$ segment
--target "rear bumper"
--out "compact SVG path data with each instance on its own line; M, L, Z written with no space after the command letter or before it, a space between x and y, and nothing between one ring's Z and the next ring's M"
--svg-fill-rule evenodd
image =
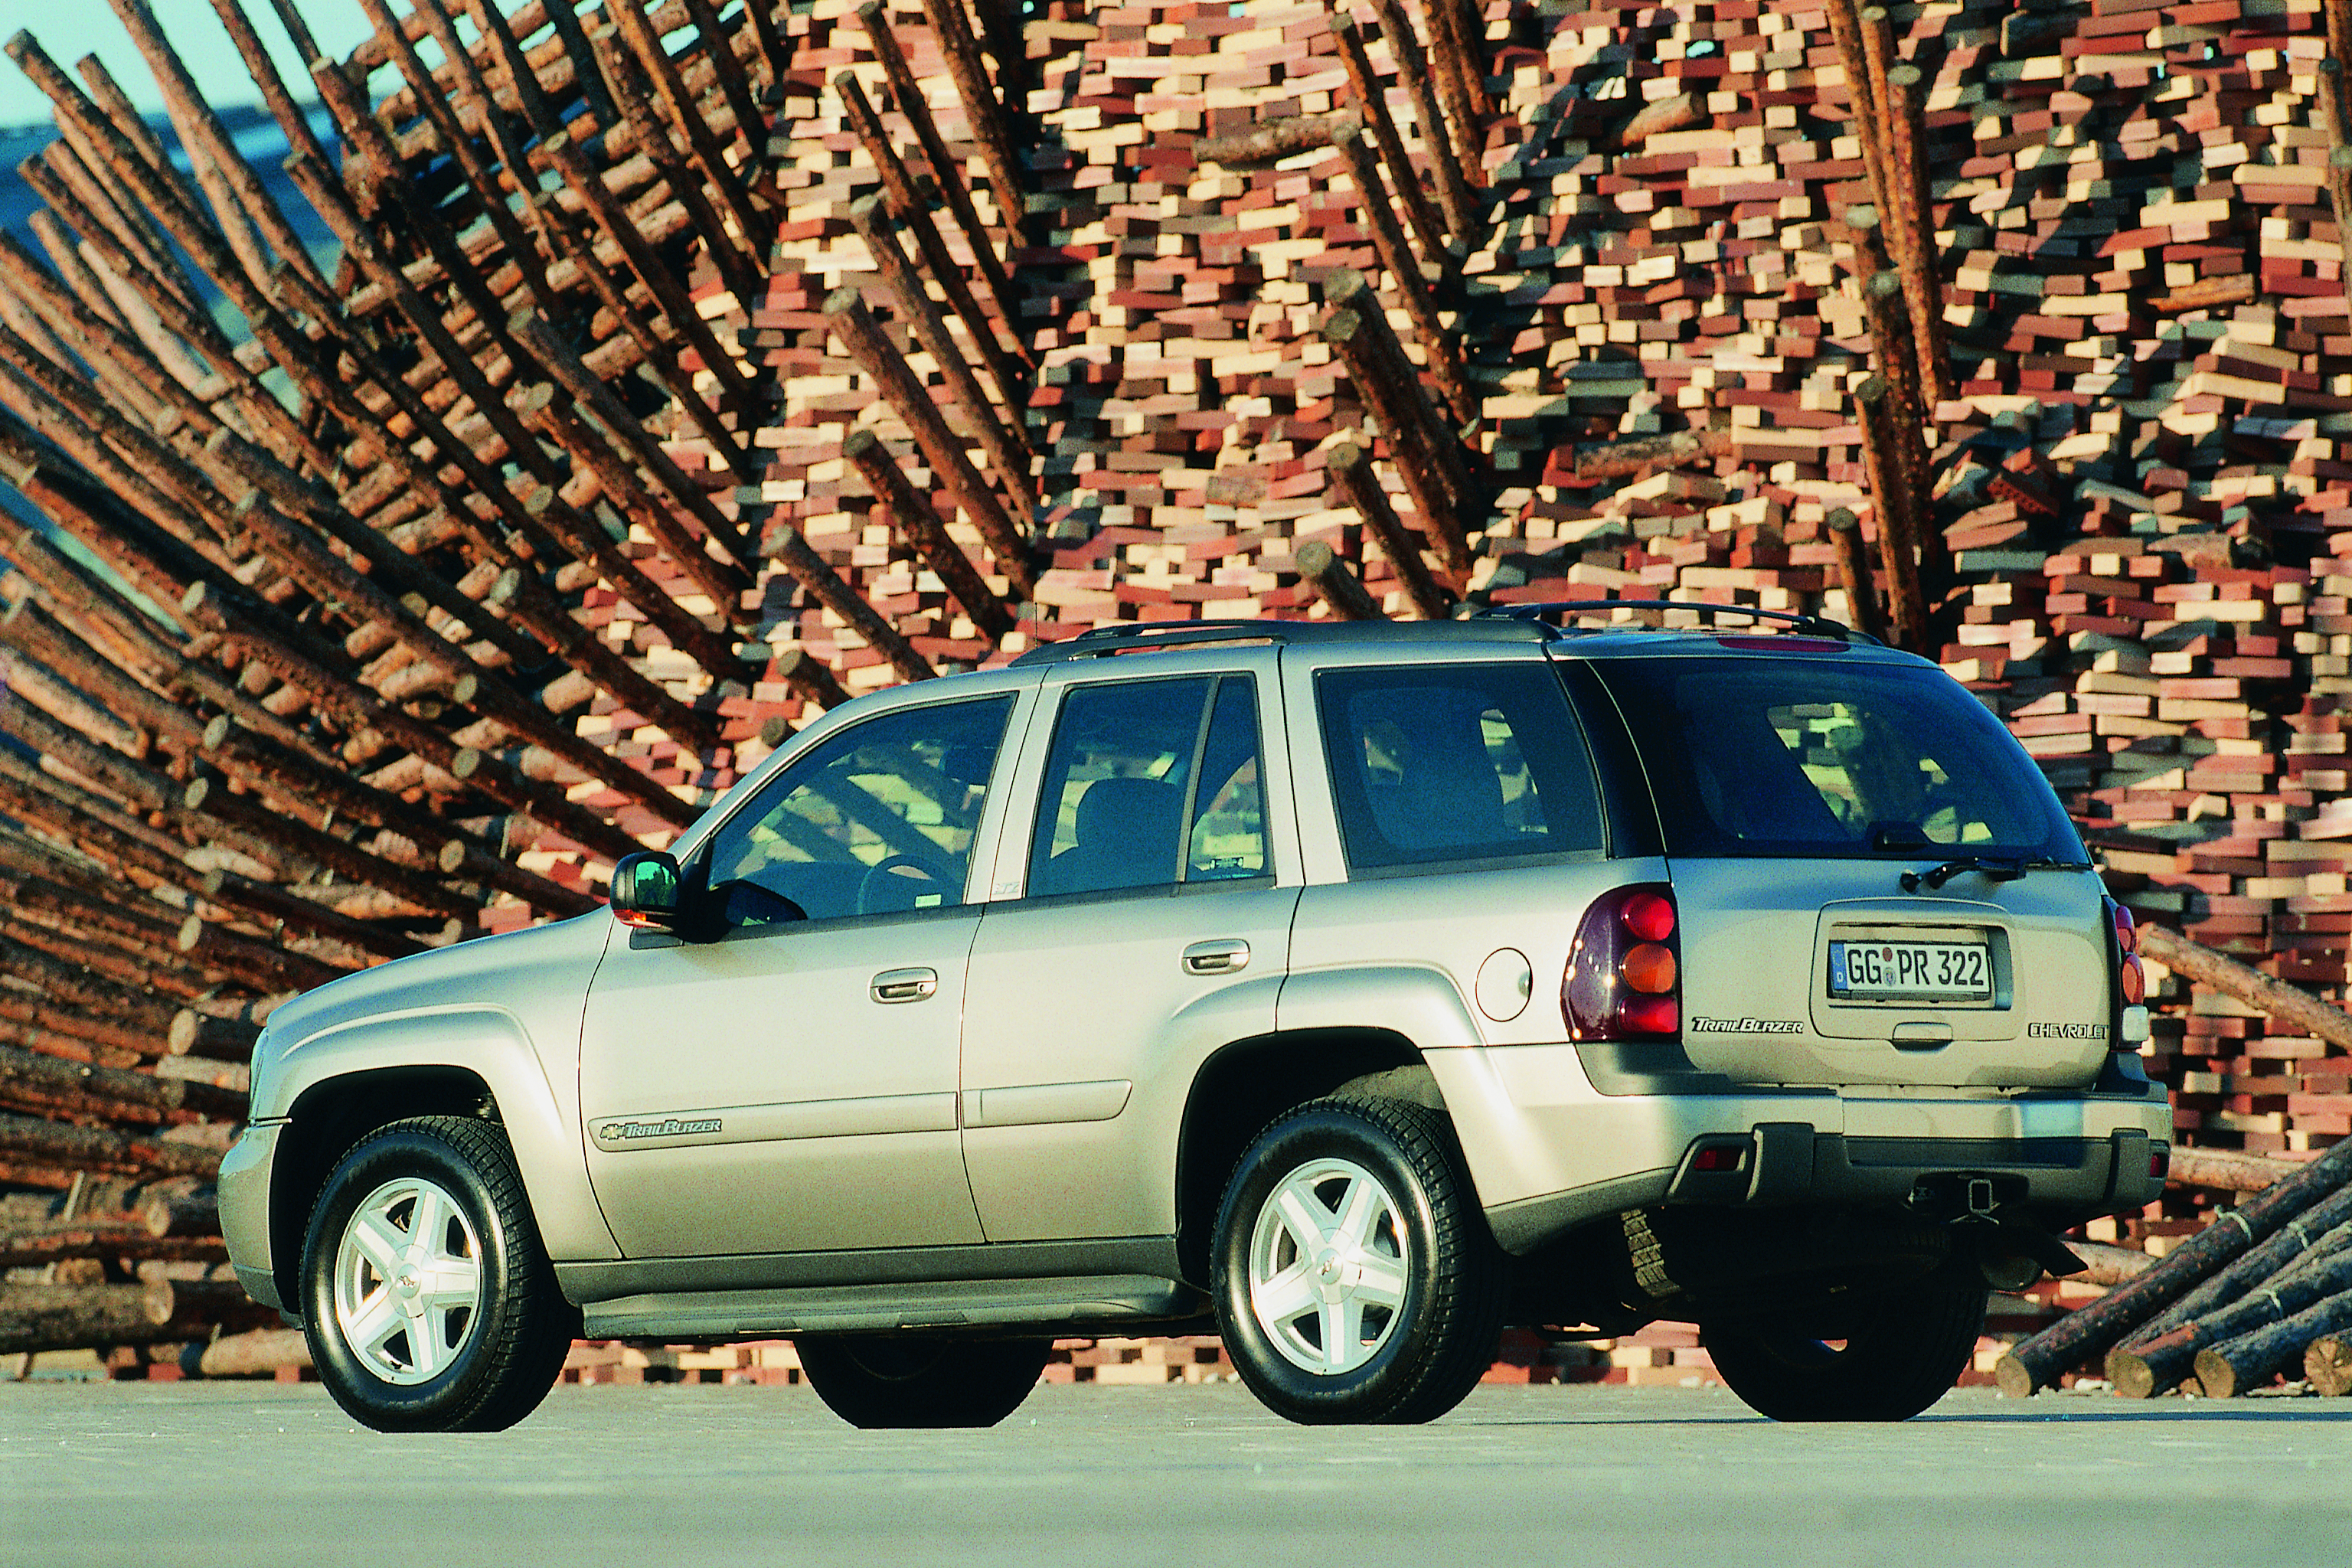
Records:
M263 1306L284 1310L274 1272L270 1232L270 1174L278 1139L287 1123L281 1121L249 1122L224 1156L217 1181L218 1205L223 1235L236 1278L250 1298Z
M2055 1224L2144 1206L2163 1186L2150 1161L2171 1142L2171 1114L2160 1087L2125 1078L2083 1091L1735 1090L1727 1093L1602 1094L1595 1090L1570 1046L1428 1052L1491 1226L1505 1248L1520 1254L1591 1218L1664 1204L1734 1207L1917 1205L1960 1214L1985 1204Z

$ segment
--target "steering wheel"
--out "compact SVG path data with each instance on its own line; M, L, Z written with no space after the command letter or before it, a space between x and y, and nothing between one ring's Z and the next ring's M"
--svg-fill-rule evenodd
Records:
M931 883L946 885L951 877L947 868L937 862L908 853L894 853L869 868L860 879L856 894L856 911L861 915L877 912L892 912L914 906L891 904L886 908L877 905L877 898L887 888L888 879L896 879L893 874L903 868L912 868Z

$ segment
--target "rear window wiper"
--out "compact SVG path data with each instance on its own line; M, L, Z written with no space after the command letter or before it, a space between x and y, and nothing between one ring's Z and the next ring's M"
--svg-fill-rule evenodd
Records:
M1904 892L1915 892L1924 886L1930 890L1938 890L1954 877L1969 872L1980 873L1994 882L2017 879L2034 870L2078 871L2094 869L2090 863L2063 860L2046 856L2007 857L1990 856L1967 856L1946 861L1925 872L1906 871L1899 879Z

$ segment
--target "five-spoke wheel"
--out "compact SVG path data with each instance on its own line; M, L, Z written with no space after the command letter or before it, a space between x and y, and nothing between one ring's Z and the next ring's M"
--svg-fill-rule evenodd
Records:
M324 1183L311 1210L303 1255L301 1304L314 1362L331 1396L355 1419L381 1430L496 1430L521 1419L542 1400L561 1366L578 1318L561 1294L541 1246L520 1178L502 1129L479 1120L436 1115L395 1122L370 1133L346 1153Z
M1315 1374L1351 1373L1375 1355L1395 1328L1405 1297L1406 1245L1397 1201L1370 1172L1347 1159L1309 1161L1284 1179L1261 1206L1250 1245L1248 1285L1251 1311L1276 1350L1295 1365Z
M362 1198L344 1226L334 1264L333 1303L337 1331L369 1371L387 1383L412 1386L431 1380L456 1358L480 1320L483 1276L478 1235L456 1199L441 1186L424 1177L403 1177L385 1183Z
M1443 1414L1466 1394L1492 1357L1504 1304L1503 1258L1486 1229L1447 1123L1440 1114L1395 1100L1351 1097L1316 1101L1280 1117L1244 1152L1228 1185L1212 1243L1213 1297L1227 1348L1244 1381L1271 1408L1293 1420L1314 1423L1426 1421Z

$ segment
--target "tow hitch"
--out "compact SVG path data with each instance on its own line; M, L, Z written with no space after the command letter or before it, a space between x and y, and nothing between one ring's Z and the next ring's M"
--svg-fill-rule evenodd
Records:
M2042 1226L2010 1213L2010 1205L2026 1194L2022 1177L1957 1173L1921 1177L1908 1199L1913 1211L1947 1222L1968 1250L1988 1285L2010 1293L2028 1288L2045 1272L2063 1278L2088 1268L2082 1258Z

